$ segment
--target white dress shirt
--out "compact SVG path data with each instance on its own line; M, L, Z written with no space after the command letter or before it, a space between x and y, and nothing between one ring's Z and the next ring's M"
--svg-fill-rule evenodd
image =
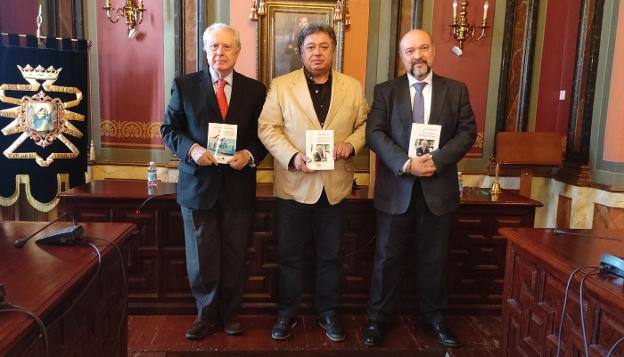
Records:
M231 71L223 78L226 82L226 84L224 88L225 93L228 104L229 106L231 95L232 89L233 75L233 71ZM217 92L218 86L218 81L220 77L219 73L215 71L211 68L209 68L211 76L213 88L216 95Z
M409 86L410 97L410 101L413 111L413 105L416 89L414 88L414 84L419 82L423 82L428 83L422 90L424 109L424 124L428 124L431 111L432 93L432 76L433 72L430 70L428 74L423 81L419 81L408 72L407 74ZM411 162L411 159L408 159L405 163L402 168L402 173L409 173L409 166Z
M427 76L423 81L419 81L409 73L407 73L408 81L409 82L410 100L411 105L413 106L414 97L416 91L413 84L420 82L424 82L428 84L422 89L422 93L424 101L424 124L428 124L431 110L432 92L432 71L430 71Z

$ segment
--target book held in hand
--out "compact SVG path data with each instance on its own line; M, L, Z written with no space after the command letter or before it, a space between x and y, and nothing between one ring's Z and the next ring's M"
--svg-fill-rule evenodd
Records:
M430 125L417 123L413 123L412 126L409 144L408 156L411 158L428 154L438 149L440 139L441 125Z
M217 123L213 123L209 123L208 133L207 148L210 152L220 164L227 164L233 157L236 151L237 125Z
M306 130L306 155L311 161L307 163L308 168L315 170L334 170L334 159L333 155L334 151L334 130Z

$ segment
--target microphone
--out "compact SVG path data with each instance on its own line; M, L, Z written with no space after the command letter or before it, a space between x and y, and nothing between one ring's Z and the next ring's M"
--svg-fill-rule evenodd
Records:
M53 224L66 217L70 215L70 212L66 212L60 216L55 219L51 221L43 227L30 235L24 238L15 240L14 245L17 248L21 248L33 237ZM81 226L76 226L76 223L72 215L73 227L68 227L73 229L85 231ZM49 236L42 239L44 239L56 235L67 229L67 228L53 233ZM74 232L71 232L72 236L76 236ZM74 237L74 239L79 239L79 237ZM81 235L82 231L80 234Z
M597 239L610 240L618 242L624 242L624 240L611 237L596 235L588 233L574 232L558 228L554 228L552 232L556 235L569 235L583 237L595 238Z

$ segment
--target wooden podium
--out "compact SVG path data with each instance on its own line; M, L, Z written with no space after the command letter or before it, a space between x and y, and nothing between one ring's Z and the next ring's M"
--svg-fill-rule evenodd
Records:
M14 241L28 236L44 226L46 222L0 222L0 283L6 288L6 302L28 309L41 318L47 329L50 356L123 356L127 355L127 327L126 298L119 255L110 243L88 238L99 238L109 240L121 246L136 228L132 223L83 223L85 230L82 242L90 242L100 249L102 260L99 273L95 275L98 262L97 255L93 248L83 244L65 247L37 245L34 241L44 234L67 226L69 222L58 222L31 239L20 249L14 248ZM26 314L15 312L0 312L0 356L45 356L44 342L37 324ZM88 283L95 277L93 284Z
M496 136L496 163L502 165L520 168L520 195L527 197L531 197L531 187L534 168L541 167L557 167L561 166L562 160L562 149L560 136L558 133L542 132L499 132Z

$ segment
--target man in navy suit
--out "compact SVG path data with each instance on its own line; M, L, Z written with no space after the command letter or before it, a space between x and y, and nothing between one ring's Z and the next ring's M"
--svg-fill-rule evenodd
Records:
M243 330L237 316L245 280L245 253L251 230L256 183L255 166L266 154L266 150L257 137L257 120L261 112L266 96L266 88L259 82L233 71L241 47L238 31L224 24L213 24L204 31L203 40L209 67L202 71L175 78L172 87L170 100L160 132L168 148L180 158L177 198L181 208L184 225L186 264L190 286L197 305L197 318L185 335L189 339L202 339L221 322L225 333L233 335L240 334ZM214 156L206 149L209 123L237 124L236 152L228 164L218 164Z
M470 150L476 138L476 127L466 86L462 83L434 74L431 69L436 53L430 34L421 30L412 30L403 36L400 43L400 57L407 73L401 77L377 85L374 92L374 102L368 116L367 143L380 160L377 170L374 201L377 212L377 239L371 291L367 312L369 322L363 330L364 343L369 346L378 345L382 340L384 329L390 320L410 246L415 245L417 256L408 258L416 263L419 308L425 325L444 347L457 347L460 343L445 325L443 313L446 303L444 272L446 261L451 214L459 205L457 172L456 163ZM441 126L439 149L413 158L407 157L412 123Z

